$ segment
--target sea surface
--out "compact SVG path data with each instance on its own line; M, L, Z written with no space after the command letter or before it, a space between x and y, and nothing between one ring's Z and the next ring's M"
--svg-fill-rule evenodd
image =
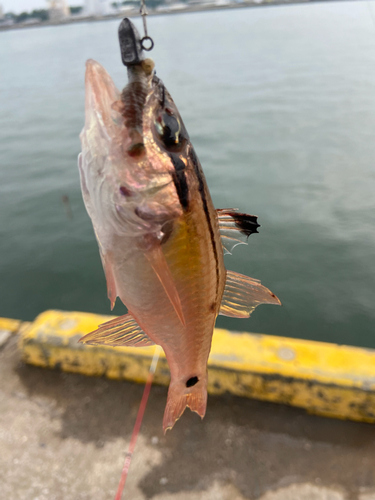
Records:
M147 24L156 46L152 53L159 77L163 79L178 106L205 172L216 208L234 207L259 216L260 232L226 258L227 268L258 278L281 299L283 307L260 306L248 320L219 317L217 325L237 331L248 331L375 348L375 2L356 1L237 9L150 17ZM84 121L84 62L92 57L104 65L120 88L126 83L126 71L121 63L117 38L118 21L109 21L0 32L0 316L31 320L47 308L110 313L104 277L92 228L81 198L77 162L80 145L78 137ZM118 304L114 313L123 314L126 308ZM140 18L134 21L141 28Z

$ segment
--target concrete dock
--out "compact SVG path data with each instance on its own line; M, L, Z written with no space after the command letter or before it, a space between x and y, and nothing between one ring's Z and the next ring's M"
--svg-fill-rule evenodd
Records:
M336 420L307 414L305 410L268 402L262 402L230 395L209 396L207 415L203 421L188 410L170 433L163 435L161 424L167 393L167 388L153 385L123 498L139 500L375 500L375 426L367 423ZM50 370L23 364L18 346L19 334L3 335L0 341L0 498L15 500L105 500L113 498L116 490L143 389L139 384Z

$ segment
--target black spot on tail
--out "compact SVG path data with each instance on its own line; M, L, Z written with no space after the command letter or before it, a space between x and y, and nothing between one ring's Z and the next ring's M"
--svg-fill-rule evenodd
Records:
M197 384L199 380L197 376L193 376L195 377L191 377L186 383L186 387L188 388L193 386Z

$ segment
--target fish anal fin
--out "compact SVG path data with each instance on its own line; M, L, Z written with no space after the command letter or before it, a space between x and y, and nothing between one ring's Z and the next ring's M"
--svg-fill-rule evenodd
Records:
M258 233L257 228L261 226L257 222L257 216L247 214L239 212L238 209L218 209L217 212L219 227L224 253L231 254L234 247L240 244L246 244L249 236L254 233Z
M116 347L121 346L125 346L144 347L154 345L154 342L148 337L129 312L128 314L121 316L100 325L99 325L98 329L86 335L79 340L80 343L91 345L103 345Z
M150 263L153 269L161 283L178 317L183 325L185 326L186 324L183 313L180 298L171 272L162 250L160 243L158 242L145 252L145 256Z
M232 271L227 271L227 277L223 297L219 314L226 316L238 318L247 318L259 304L268 304L281 305L280 301L269 289L264 286L257 280Z
M117 295L116 284L115 279L111 262L109 255L106 255L100 250L100 254L105 275L106 279L107 287L107 294L111 304L111 310L113 310L118 294ZM100 242L98 247L100 248Z
M198 414L203 419L206 413L207 399L207 385L204 381L200 381L196 386L192 387L187 391L185 387L171 382L168 392L168 397L163 420L163 429L165 434L167 430L172 429L176 422L182 415L187 407L192 411Z

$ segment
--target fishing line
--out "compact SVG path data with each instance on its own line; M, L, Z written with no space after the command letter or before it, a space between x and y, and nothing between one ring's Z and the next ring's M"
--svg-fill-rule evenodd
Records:
M127 18L124 18L119 27L119 40L122 60L124 65L128 67L134 64L139 64L143 59L142 50L150 51L155 46L152 38L148 36L146 17L148 13L145 4L145 0L141 0L140 14L142 15L145 36L141 39L137 30ZM160 354L161 348L156 346L142 397L131 437L128 451L125 460L115 498L115 500L121 500L122 495L125 485L138 436L142 423L150 391Z
M160 346L156 346L147 379L137 415L131 438L128 451L126 454L125 462L122 471L120 480L115 498L115 500L121 500L122 495L130 466L132 457L136 444L138 436L141 426L148 399L161 350Z
M375 27L375 22L374 15L373 11L370 6L370 2L367 2L367 4L370 14L370 16Z
M145 36L141 39L141 45L143 50L148 51L152 50L154 46L154 44L153 39L149 36L148 35L147 28L147 24L146 17L148 14L145 3L145 0L141 0L141 2L140 13L142 17ZM144 42L148 42L148 44L146 43Z

